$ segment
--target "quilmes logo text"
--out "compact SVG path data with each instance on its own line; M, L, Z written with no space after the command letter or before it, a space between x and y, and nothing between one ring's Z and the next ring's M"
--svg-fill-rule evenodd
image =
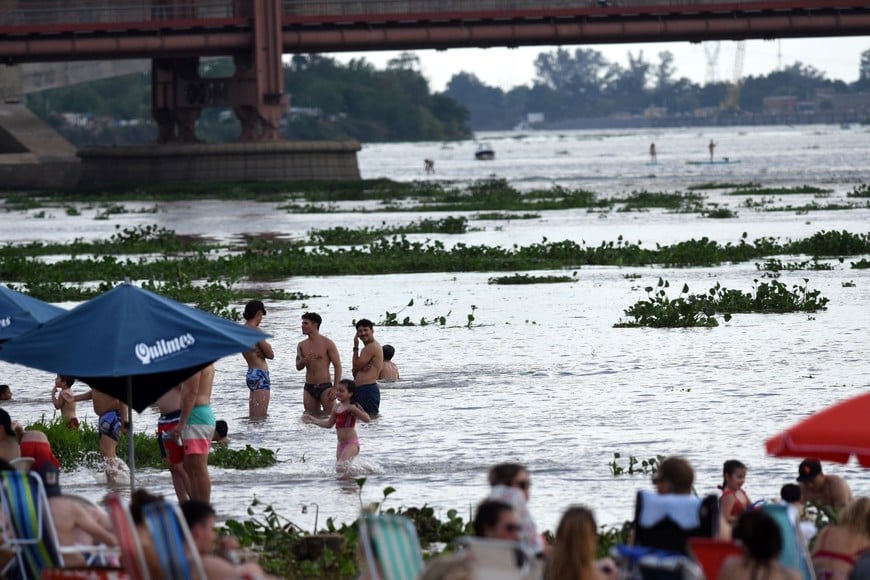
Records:
M170 339L159 339L152 344L139 343L135 345L135 355L141 361L144 366L158 360L178 353L191 347L195 342L195 338L189 332Z
M0 328L3 328L11 326L12 322L11 323L11 318L12 317L8 316L6 317L0 318Z

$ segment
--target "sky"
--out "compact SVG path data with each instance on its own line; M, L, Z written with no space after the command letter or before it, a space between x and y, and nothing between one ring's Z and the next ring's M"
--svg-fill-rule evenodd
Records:
M747 40L742 76L763 75L798 62L812 66L825 74L826 78L854 82L858 77L861 52L870 48L870 37L842 37L817 39ZM534 46L512 49L507 48L430 50L414 51L420 59L422 73L429 81L431 91L442 92L452 76L463 71L473 73L485 84L508 90L516 86L531 83L535 76L534 61L539 53L557 50L555 46ZM665 50L673 52L677 78L686 77L696 83L705 84L708 74L708 53L714 54L716 43L719 47L716 70L718 81L731 81L734 75L735 41L692 43L685 42L599 45L567 45L562 47L572 52L578 47L600 51L608 61L627 66L629 51L636 56L642 50L646 62L659 63L658 54ZM397 56L399 52L338 53L330 55L341 62L347 62L352 58L364 58L378 68L384 68L389 60Z

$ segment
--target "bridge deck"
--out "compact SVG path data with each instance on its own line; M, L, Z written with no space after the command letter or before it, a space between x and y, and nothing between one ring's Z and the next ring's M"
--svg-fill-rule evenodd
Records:
M623 42L863 35L870 34L870 2L862 0L771 0L732 2L715 0L385 0L281 0L283 52L331 52L340 51L534 45L539 44L586 44ZM235 12L238 3L233 0L0 0L0 58L8 62L223 55L251 48L251 21Z

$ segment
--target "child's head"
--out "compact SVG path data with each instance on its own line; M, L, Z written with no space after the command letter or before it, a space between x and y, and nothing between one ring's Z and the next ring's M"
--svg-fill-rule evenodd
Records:
M220 440L226 438L228 434L228 423L224 420L216 420L215 429L215 435L217 436L217 440Z
M722 489L737 489L741 488L745 480L747 469L745 465L738 460L732 460L724 461L723 468L723 480Z
M781 499L787 503L795 503L800 502L802 494L800 486L793 483L783 484L781 491Z
M12 394L11 389L7 384L2 384L0 387L0 400L8 400L12 399Z
M56 380L56 385L62 389L69 388L75 383L75 378L68 376L58 374Z
M382 346L383 353L383 357L385 361L390 361L393 357L395 353L395 349L392 345L386 344Z
M337 391L337 396L343 391L347 393L346 401L350 403L354 403L354 398L356 387L355 382L350 379L342 379L339 383Z

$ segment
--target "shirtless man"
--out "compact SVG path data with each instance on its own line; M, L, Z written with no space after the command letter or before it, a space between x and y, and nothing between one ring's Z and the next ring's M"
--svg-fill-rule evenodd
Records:
M158 444L162 455L167 461L173 484L179 503L187 500L190 496L190 480L184 469L183 461L184 455L182 442L170 433L178 425L181 415L182 386L180 383L168 391L157 400L157 404L160 414L157 423Z
M380 381L393 382L400 380L400 375L399 370L396 364L391 361L395 353L395 348L391 345L385 344L387 345L383 345L383 364L378 378Z
M118 399L100 391L92 389L85 393L74 396L76 402L92 400L93 409L98 418L98 424L100 451L106 465L106 475L110 483L114 483L118 468L124 463L116 456L117 444L121 434L126 431L129 425L127 419L129 417L127 405Z
M115 534L110 530L108 519L105 515L89 509L79 500L62 495L58 479L59 475L58 468L48 461L40 461L31 468L39 474L43 482L57 534L58 541L61 546L96 546L100 544L116 546ZM64 552L64 566L86 566L85 558L81 552Z
M181 390L181 415L178 424L168 432L171 436L183 439L183 465L190 481L190 498L207 502L210 500L211 484L207 462L210 446L216 423L215 417L210 405L215 369L213 363L184 381Z
M810 458L802 461L799 467L799 473L797 480L801 488L803 502L814 502L823 506L831 506L837 511L842 510L852 499L851 491L847 482L840 476L823 474L821 464L818 459Z
M75 381L75 379L69 376L57 375L55 381L51 397L55 409L60 410L62 418L65 419L67 427L71 429L79 429L79 422L76 411L76 400L75 395L71 388Z
M321 317L315 313L304 313L302 317L302 333L308 337L297 345L296 368L301 371L304 367L306 373L303 398L305 412L313 415L330 414L334 403L334 391L342 377L342 368L338 350L334 342L320 333ZM329 367L332 363L334 374L333 379L330 383Z
M267 359L274 360L274 353L270 344L265 339L258 342L252 350L242 353L248 365L246 377L246 384L250 391L249 400L249 417L263 417L267 415L270 398L270 380ZM245 319L245 325L259 331L259 326L266 313L263 302L256 300L251 300L246 305L243 315Z
M383 350L380 344L375 340L373 332L373 323L367 319L361 319L356 324L356 333L354 340L352 369L354 378L357 385L354 400L371 416L379 414L380 392L377 382L384 360ZM362 351L358 348L361 340L364 345Z

